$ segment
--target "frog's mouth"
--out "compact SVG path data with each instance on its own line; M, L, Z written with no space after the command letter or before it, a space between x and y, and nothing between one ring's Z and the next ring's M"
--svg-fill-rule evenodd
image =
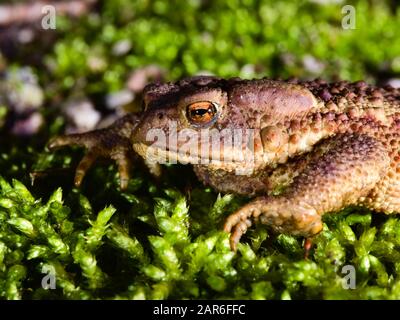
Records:
M137 142L132 145L136 153L137 153L149 163L170 164L175 164L179 163L183 164L202 165L206 165L218 169L222 169L226 171L232 171L240 168L244 170L249 169L253 169L257 166L257 162L253 154L248 153L240 155L240 150L236 150L233 148L228 148L218 152L210 153L205 152L201 153L190 150L191 152L173 149L164 146L148 145L142 142Z

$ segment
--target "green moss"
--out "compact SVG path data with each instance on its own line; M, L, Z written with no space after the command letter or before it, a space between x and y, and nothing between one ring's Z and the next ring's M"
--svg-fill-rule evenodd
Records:
M192 299L196 298L295 299L400 299L400 219L396 216L383 216L358 208L352 208L324 217L324 231L316 237L309 259L303 260L303 239L284 235L274 235L262 226L253 227L240 243L236 254L230 251L228 235L221 231L224 218L248 200L230 195L219 195L199 183L188 168L181 166L166 166L162 180L156 181L139 167L135 168L127 192L120 191L114 165L98 165L90 171L80 191L72 187L73 170L82 154L78 149L62 150L52 155L43 149L50 137L62 132L65 122L56 106L69 96L82 94L96 99L124 87L129 73L136 68L155 63L165 69L168 80L207 70L219 76L320 77L327 79L367 80L376 83L385 78L399 76L400 41L397 32L400 28L400 9L391 9L388 1L356 1L356 30L343 30L341 8L338 4L321 5L307 1L137 1L119 0L102 2L98 14L89 15L74 22L64 18L58 19L58 39L54 47L42 57L48 72L36 67L49 107L42 110L47 124L38 135L26 139L11 137L4 131L0 137L0 247L0 298L5 299ZM356 272L356 289L344 289L342 267L352 265ZM124 56L113 56L111 47L124 38L132 41L132 48ZM44 270L55 270L56 289L44 290L40 283L48 273ZM303 64L304 57L312 57L324 65L320 72L313 72ZM6 123L7 109L0 105L0 128ZM91 68L89 61L94 58L102 62L99 68ZM17 60L16 65L24 65L24 60ZM186 182L176 178L186 176Z
M387 1L375 1L371 4L362 0L352 2L356 10L356 30L345 30L341 28L342 18L341 5L335 4L321 5L307 1L288 0L279 2L261 1L212 1L138 1L118 0L104 2L100 16L84 19L78 25L71 22L60 25L64 38L56 44L53 52L45 58L52 70L57 90L76 88L77 82L87 92L93 93L114 91L123 87L126 71L149 64L157 64L167 70L168 78L173 79L203 71L208 71L223 77L235 76L250 77L258 76L281 77L297 76L304 77L322 76L327 79L338 78L353 80L364 79L374 81L378 72L398 73L398 56L400 44L397 34L400 18L400 11L391 12ZM122 57L110 55L110 48L119 41L128 38L132 43L132 49ZM310 55L324 64L323 70L315 73L304 68L303 59ZM91 70L87 63L93 56L104 62L105 68Z
M241 201L230 196L218 197L201 202L201 206L208 209L208 213L200 215L193 199L193 209L188 206L186 198L176 190L158 188L152 195L144 193L137 198L139 202L149 201L148 210L142 214L154 217L155 221L138 223L136 210L128 216L112 207L106 207L91 219L83 220L73 214L73 210L82 211L82 202L70 200L65 203L60 189L55 190L47 201L36 200L24 186L16 180L11 184L1 178L0 202L2 223L0 227L0 269L1 297L9 299L22 298L142 298L153 299L176 298L250 298L254 299L305 298L399 298L398 277L399 256L398 233L400 229L399 218L375 219L371 212L360 215L359 209L349 209L343 213L327 217L323 232L315 240L315 247L309 260L303 260L302 240L287 235L271 236L260 247L259 238L264 231L262 227L251 230L239 245L237 254L230 251L228 235L220 230L220 224L211 224L215 210L223 203L228 213ZM41 284L43 266L52 266L55 271L57 288L53 290L42 290ZM356 271L356 288L344 290L342 267L346 265L353 265ZM192 226L206 223L208 231L198 235ZM204 199L210 191L197 189ZM80 194L75 190L71 190L75 195Z

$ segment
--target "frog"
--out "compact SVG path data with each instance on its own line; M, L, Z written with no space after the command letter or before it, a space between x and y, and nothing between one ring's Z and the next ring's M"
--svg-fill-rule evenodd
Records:
M159 82L148 84L143 91L143 111L138 113L129 113L107 128L55 137L47 144L51 150L72 145L85 147L87 152L76 168L74 183L79 188L86 173L98 157L108 157L115 161L118 168L121 189L127 188L135 158L142 158L153 175L160 176L162 163L182 163L192 166L198 179L218 192L242 195L248 198L248 202L227 217L222 229L229 233L230 248L235 251L244 233L256 223L264 225L274 232L303 237L309 249L311 240L323 230L322 216L351 206L364 207L377 213L392 214L400 212L400 89L389 86L375 86L362 81L353 82L345 81L328 82L321 79L309 80L289 79L285 80L264 78L257 79L225 78L213 76L193 76L173 82Z

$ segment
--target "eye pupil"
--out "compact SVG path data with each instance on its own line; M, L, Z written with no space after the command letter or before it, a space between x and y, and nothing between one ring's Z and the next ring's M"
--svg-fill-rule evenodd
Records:
M205 101L201 102L196 102L191 104L187 106L187 114L189 121L195 124L206 124L210 122L215 118L217 111L215 104L211 102Z
M194 115L201 116L207 113L208 111L209 113L209 109L205 110L207 109L198 109L194 110Z

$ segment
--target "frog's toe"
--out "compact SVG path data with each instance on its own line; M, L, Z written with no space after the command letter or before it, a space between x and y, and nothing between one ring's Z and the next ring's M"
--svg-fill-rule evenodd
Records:
M50 150L59 148L67 146L77 146L84 147L90 150L96 148L98 152L104 151L106 154L107 150L107 146L105 142L107 135L107 130L96 130L88 132L75 134L61 135L54 138L49 142L47 146Z
M77 144L77 138L74 136L76 135L60 135L62 136L58 136L50 140L46 147L50 150L74 144Z
M255 218L259 216L259 209L256 204L255 206L253 203L249 203L232 214L227 218L225 223L224 226L224 231L229 232L231 232L232 228L236 225L241 221L247 220L248 218L253 217Z
M74 183L76 187L80 186L85 175L97 158L98 156L95 152L89 151L82 159L78 165L76 170L75 173Z
M308 259L312 246L313 242L312 244L312 238L308 238L310 237L306 238L305 238L303 247L304 249L304 259Z
M245 219L247 220L242 220L238 222L235 226L233 226L232 232L230 238L230 244L231 250L236 252L237 248L237 244L238 244L243 234L245 234L248 228L251 227L252 223L250 219Z
M120 186L121 190L126 190L128 186L128 184L130 177L130 171L132 163L128 153L122 153L113 157L116 162L118 166L118 169L120 181Z

